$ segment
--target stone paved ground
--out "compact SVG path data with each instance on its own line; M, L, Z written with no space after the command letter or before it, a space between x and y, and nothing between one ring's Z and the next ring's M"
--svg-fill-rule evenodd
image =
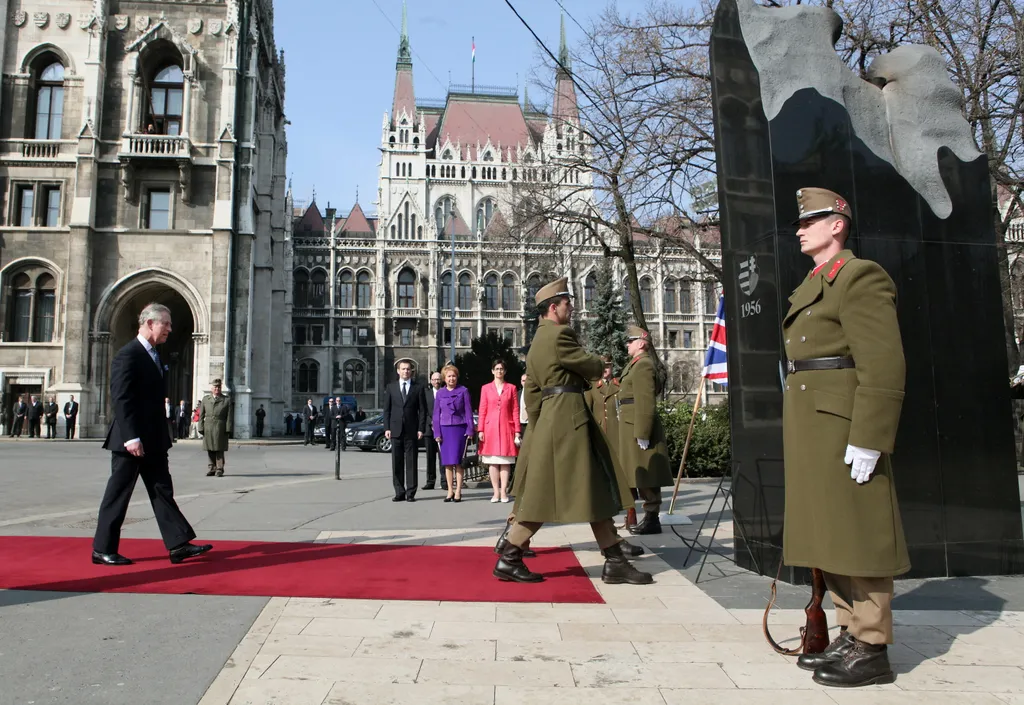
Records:
M899 676L896 685L849 692L820 689L788 660L769 651L759 627L768 580L737 569L728 558L732 540L726 524L697 586L697 554L683 566L686 547L672 532L643 539L651 551L638 564L658 574L656 586L605 586L599 582L600 559L587 527L546 527L538 539L543 545L571 545L605 597L606 605L548 605L307 600L159 595L86 595L0 591L0 703L208 704L269 703L293 704L464 703L765 703L1024 703L1024 578L983 578L897 582L897 644L890 653ZM240 445L229 452L227 478L204 478L203 455L197 444L182 443L171 454L179 501L203 540L223 539L353 541L492 545L507 507L488 503L489 488L472 488L460 505L442 504L440 492L422 492L416 505L390 503L389 457L352 451L344 456L341 483L333 479L333 461L321 448ZM0 442L0 535L90 535L110 459L95 443ZM807 597L806 587L781 586L780 610L772 614L776 635L795 636ZM129 514L128 537L159 536L141 489ZM683 487L680 511L700 521L714 487L697 483ZM692 539L696 526L679 530L683 538Z

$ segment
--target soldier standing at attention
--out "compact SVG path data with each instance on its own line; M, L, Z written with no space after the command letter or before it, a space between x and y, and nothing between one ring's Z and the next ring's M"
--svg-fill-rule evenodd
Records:
M543 576L530 571L523 562L524 548L545 522L571 523L589 522L605 559L602 580L607 583L650 584L653 580L651 575L639 571L628 562L616 533L613 518L622 509L614 465L609 449L583 398L584 385L602 375L603 365L600 357L587 353L580 345L575 332L568 325L572 309L567 279L561 278L542 287L535 298L541 318L527 358L526 406L534 425L523 446L519 462L514 523L508 531L506 543L493 571L494 576L502 580L529 583L543 581Z
M637 535L660 534L662 530L659 516L662 499L661 487L673 485L673 476L669 462L666 438L656 407L657 394L654 364L650 357L651 344L649 332L632 324L627 328L628 352L631 358L622 372L618 397L619 413L619 436L620 460L643 502L644 518L628 530Z
M893 643L893 577L911 569L888 455L893 451L904 393L905 364L896 311L896 287L886 272L875 262L856 258L845 246L853 222L848 202L833 192L816 188L797 190L799 212L797 233L803 253L813 258L814 268L789 299L792 305L782 323L789 371L784 394L785 516L783 545L785 565L821 569L835 606L840 633L823 653L799 656L798 666L814 671L813 680L821 685L851 687L893 682L886 645Z

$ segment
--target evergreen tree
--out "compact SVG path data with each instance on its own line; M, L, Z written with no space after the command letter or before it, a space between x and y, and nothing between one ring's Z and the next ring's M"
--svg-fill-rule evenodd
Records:
M614 283L610 264L605 260L595 273L596 285L595 296L592 308L595 317L586 324L586 339L590 350L597 354L607 356L613 361L613 373L618 375L628 361L626 329L626 316L622 306L622 297Z
M505 381L520 387L521 377L525 372L525 364L522 363L509 341L502 336L491 331L483 336L473 339L471 343L471 351L455 357L455 366L460 370L459 383L469 390L474 408L478 410L481 387L494 380L491 370L493 362L499 359L505 363Z

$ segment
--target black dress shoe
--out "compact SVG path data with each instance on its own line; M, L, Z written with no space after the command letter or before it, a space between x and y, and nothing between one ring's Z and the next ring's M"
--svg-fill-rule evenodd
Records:
M854 640L844 628L823 652L812 654L803 654L798 657L797 662L798 667L804 670L814 671L824 665L841 660L854 646Z
M394 502L398 502L405 501L405 497L403 496L396 496L391 500Z
M414 496L408 496L406 499L407 502L416 502L416 500Z
M816 670L813 676L814 682L825 686L850 688L870 685L894 683L895 679L888 658L886 645L869 644L853 638L854 645L840 660L827 663Z
M176 564L180 563L184 560L198 556L212 549L212 545L207 544L199 545L189 543L171 550L169 555L171 564Z
M425 490L434 490L434 484L426 484L420 489Z
M112 553L106 554L92 551L92 564L118 566L132 565L133 561L117 553Z

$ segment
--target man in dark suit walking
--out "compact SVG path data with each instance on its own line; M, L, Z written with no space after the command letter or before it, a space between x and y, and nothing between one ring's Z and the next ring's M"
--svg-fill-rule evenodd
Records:
M404 357L396 363L400 380L388 385L384 401L383 413L386 437L392 441L394 500L414 502L417 485L418 440L423 437L426 427L423 388L412 380L413 361Z
M314 444L314 427L319 414L318 410L313 404L312 399L308 399L306 407L304 407L300 420L301 424L305 426L304 445Z
M63 412L65 417L65 436L66 440L74 439L75 434L75 430L78 412L79 412L79 404L75 400L74 395L71 395L69 400L64 406Z
M172 329L169 308L159 304L149 304L140 314L138 336L119 351L112 361L110 394L113 416L103 448L112 451L112 471L100 506L92 556L93 564L128 565L132 561L118 553L120 533L134 487L140 475L146 487L163 540L168 550L171 563L177 563L209 551L213 546L190 544L196 535L174 500L167 454L172 445L163 403L166 372L155 346L164 343Z
M434 490L437 473L438 446L433 427L433 414L436 395L442 384L440 371L431 373L430 386L425 389L424 394L425 425L426 429L424 442L425 446L427 463L426 478L423 490ZM447 490L447 483L445 473L441 472L441 489Z

